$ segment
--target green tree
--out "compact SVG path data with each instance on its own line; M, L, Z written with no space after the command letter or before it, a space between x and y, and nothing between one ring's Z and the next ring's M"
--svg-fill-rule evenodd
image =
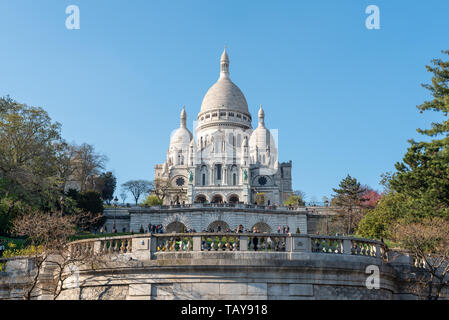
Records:
M304 206L305 204L304 200L298 195L291 195L284 203L284 205L289 206L296 206L294 207L300 206Z
M45 211L57 209L62 194L58 170L58 151L63 143L60 134L60 124L52 121L43 108L33 107L18 103L9 97L0 98L0 180L0 199L6 200L8 208L5 216L11 216L15 210L23 204L28 204Z
M264 205L266 201L266 194L262 192L255 194L255 201L257 205Z
M342 212L346 218L346 230L347 234L351 234L354 230L358 223L361 219L361 203L366 200L363 197L366 191L366 188L361 186L361 185L356 178L352 178L348 173L347 177L342 180L339 185L339 188L334 188L333 190L336 194L334 195L333 202Z
M419 142L410 139L410 145L402 161L396 164L396 173L383 175L382 183L385 187L385 193L377 207L368 213L360 224L357 233L362 236L377 238L388 238L392 236L388 227L395 222L405 224L416 223L432 217L449 217L449 122L447 118L449 109L449 62L441 59L434 59L431 66L425 66L433 75L431 84L423 84L422 86L430 91L433 99L425 102L417 107L421 114L425 111L432 111L441 112L444 118L441 122L433 122L430 129L417 129L418 133L435 138L431 141ZM449 51L443 51L443 54L449 55Z
M79 217L77 221L77 225L79 229L84 230L88 230L91 228L95 229L99 227L103 224L105 219L102 215L104 210L103 201L99 192L93 191L78 192L76 189L71 189L66 193L65 208L64 212ZM72 208L71 201L74 201L75 209Z
M438 58L432 60L432 66L426 66L426 69L433 74L432 79L432 84L422 84L423 87L430 91L433 99L425 102L417 107L420 111L422 113L429 110L434 111L441 112L445 118L445 120L439 123L437 122L433 122L430 129L417 129L418 132L424 135L434 137L443 135L444 137L438 141L447 147L449 144L449 119L447 119L449 110L449 61L444 61ZM442 54L449 55L449 50L442 51Z
M145 200L141 203L141 205L146 206L159 206L163 204L163 202L158 196L154 195L148 195Z
M413 203L413 200L404 195L393 192L383 195L377 206L373 209L368 211L367 213L357 226L357 235L366 238L378 239L379 240L390 239L391 225L402 217L406 216L408 211L417 205Z

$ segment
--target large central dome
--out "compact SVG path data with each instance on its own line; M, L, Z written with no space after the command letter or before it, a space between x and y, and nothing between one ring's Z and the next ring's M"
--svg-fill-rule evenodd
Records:
M251 115L249 112L247 101L241 90L231 81L229 73L229 58L225 48L221 58L220 64L221 66L221 70L219 79L207 92L202 102L200 113L198 114L199 128L202 128L214 126L235 126L243 128L251 128Z
M248 106L247 102L241 90L231 81L229 73L229 57L225 49L221 57L220 63L221 67L220 78L208 91L203 100L200 113L218 109L224 111L225 109L234 111L238 111L249 115Z
M216 109L227 109L235 111L239 111L245 113L249 113L248 109L248 105L244 95L240 89L231 81L229 77L221 77L208 91L203 100L201 107L201 112L210 111Z

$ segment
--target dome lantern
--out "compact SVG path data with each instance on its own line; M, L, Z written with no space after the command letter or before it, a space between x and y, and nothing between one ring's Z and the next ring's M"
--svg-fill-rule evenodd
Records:
M180 119L181 117L180 126L182 128L186 128L186 124L187 116L185 109L185 106L183 106L183 110L182 108Z
M229 78L229 62L230 64L228 53L227 55L226 47L225 47L221 57L221 62L220 60L221 65L221 69L220 78Z
M264 111L262 107L262 105L260 105L260 108L258 114L258 122L260 127L265 127L264 118L265 116Z

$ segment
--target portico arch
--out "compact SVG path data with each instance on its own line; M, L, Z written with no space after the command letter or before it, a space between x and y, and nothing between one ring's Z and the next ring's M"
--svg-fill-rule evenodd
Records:
M228 203L236 204L239 203L239 199L238 195L234 194L231 194L228 198Z
M207 198L204 194L200 194L198 195L197 195L194 202L197 203L202 203L200 204L207 202Z
M261 233L270 233L272 232L271 228L267 223L263 222L259 222L255 224L254 224L251 229L252 231L254 227L255 228Z
M222 203L223 201L223 196L219 194L214 194L216 195L213 195L211 202L212 203Z
M186 227L184 224L178 221L175 221L167 225L166 229L166 233L181 233L185 232L187 228Z
M215 221L210 224L209 225L207 229L208 231L217 232L224 232L228 229L230 229L229 225L225 222L220 220L216 220L218 221Z

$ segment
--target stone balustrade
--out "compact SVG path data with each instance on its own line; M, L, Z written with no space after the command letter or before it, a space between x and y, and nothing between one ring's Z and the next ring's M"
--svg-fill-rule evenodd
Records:
M133 236L120 236L116 237L111 237L95 239L89 239L76 241L69 244L69 250L74 254L90 254L88 253L103 255L111 254L116 253L132 253L132 248Z
M261 234L247 233L172 233L170 234L144 234L75 241L70 244L71 250L76 253L93 253L101 255L133 253L139 251L148 251L152 258L156 257L161 254L177 252L234 252L238 251L253 252L305 252L327 254L364 256L377 258L386 260L388 248L384 243L372 240L349 237L323 236L292 234L271 234L265 233Z
M234 251L286 251L286 246L288 235L273 234L229 233L195 233L193 234L157 234L153 236L156 243L155 247L157 252L193 251L208 251L212 252L221 251L229 252Z
M360 238L344 237L318 236L310 236L311 240L312 252L339 254L345 254L369 256L386 259L387 246L383 243L378 241L363 239Z
M307 211L309 207L299 207L296 206L294 207L270 205L260 205L244 204L222 203L209 203L205 204L199 203L195 203L193 204L164 205L158 206L146 206L142 207L138 206L126 207L118 207L117 210L131 210L147 208L147 209L162 210L178 209L203 208L225 208L248 209L264 210L281 211ZM311 208L320 208L318 207L310 207ZM112 210L115 208L107 208ZM324 208L329 208L328 206Z

